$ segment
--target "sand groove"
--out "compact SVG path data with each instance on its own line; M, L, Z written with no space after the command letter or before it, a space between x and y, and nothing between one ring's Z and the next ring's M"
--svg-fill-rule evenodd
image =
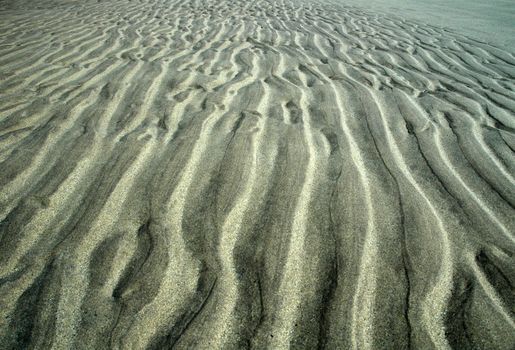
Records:
M299 0L272 1L130 0L0 0L0 306L0 348L5 349L242 349L297 349L454 348L509 349L515 347L514 297L515 203L515 54L442 28L331 3Z

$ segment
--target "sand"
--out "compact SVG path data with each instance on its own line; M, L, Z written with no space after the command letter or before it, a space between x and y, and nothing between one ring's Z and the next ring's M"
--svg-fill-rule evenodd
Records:
M340 3L311 1L77 0L0 0L0 343L2 349L515 349L515 55L507 49L456 31Z
M449 29L504 48L512 52L515 45L515 7L512 0L429 0L325 0L336 3L343 3L347 6L355 6L363 8L370 12L378 12L418 21Z

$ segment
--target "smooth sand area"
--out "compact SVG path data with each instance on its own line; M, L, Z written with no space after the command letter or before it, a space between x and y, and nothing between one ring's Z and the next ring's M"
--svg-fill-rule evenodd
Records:
M406 0L324 0L347 5L354 5L371 11L389 14L400 17L424 22L437 26L451 29L459 33L471 36L484 42L493 43L511 51L515 50L515 2L511 0Z
M515 349L515 55L511 51L437 27L330 2L263 0L0 0L0 349L498 349Z

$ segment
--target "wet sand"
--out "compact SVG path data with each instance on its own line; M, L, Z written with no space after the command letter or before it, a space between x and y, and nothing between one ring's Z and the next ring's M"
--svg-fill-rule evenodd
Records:
M511 349L515 347L515 261L515 55L497 46L430 25L350 7L312 1L195 1L151 0L132 1L0 0L0 327L0 349L430 349Z

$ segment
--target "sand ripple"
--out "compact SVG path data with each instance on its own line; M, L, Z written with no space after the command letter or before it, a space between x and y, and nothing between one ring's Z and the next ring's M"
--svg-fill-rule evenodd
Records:
M303 1L97 0L0 1L0 349L231 349L250 348L405 349L511 349L515 347L515 269L515 54L444 29L388 16L372 15L357 8Z

